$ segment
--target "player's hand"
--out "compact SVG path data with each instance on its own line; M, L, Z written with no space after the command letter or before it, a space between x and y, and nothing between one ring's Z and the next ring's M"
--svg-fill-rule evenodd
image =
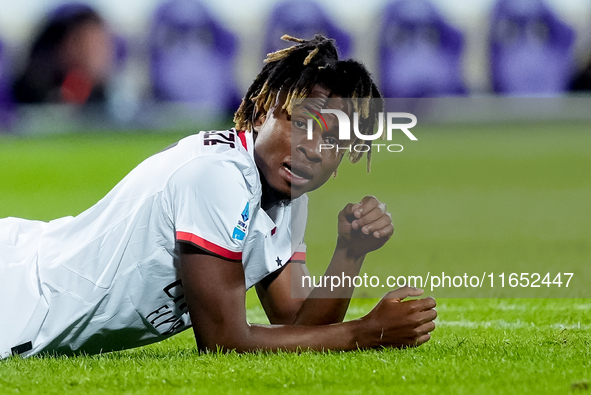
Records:
M394 230L390 214L386 209L386 205L377 200L374 196L366 196L357 204L350 203L339 213L338 220L338 244L346 248L353 254L357 256L362 256L383 246L392 235Z
M390 347L415 347L428 341L431 337L430 333L435 329L434 320L437 316L435 299L431 297L406 301L402 300L409 296L419 296L423 294L423 290L411 287L403 287L387 293L368 315L360 319L361 333L359 346L363 348Z

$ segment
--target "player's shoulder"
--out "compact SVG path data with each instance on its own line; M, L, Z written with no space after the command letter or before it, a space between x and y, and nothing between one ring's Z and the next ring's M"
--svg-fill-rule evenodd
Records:
M248 190L253 193L260 189L260 183L252 151L253 147L253 142L251 134L230 129L223 131L205 131L195 135L189 136L179 141L177 145L171 149L168 155L181 162L170 181L174 183L208 185L214 187L221 188L225 185L230 188L239 184L244 183Z
M234 128L226 130L218 130L202 131L196 134L184 138L180 140L175 148L179 150L188 150L197 155L204 155L229 154L235 156L244 156L250 153L252 157L253 141L251 133L243 131L238 131Z
M213 162L211 163L222 162L233 163L239 167L255 167L253 151L254 142L251 133L231 129L227 130L219 130L203 131L193 135L184 138L179 141L169 150L163 152L177 162Z

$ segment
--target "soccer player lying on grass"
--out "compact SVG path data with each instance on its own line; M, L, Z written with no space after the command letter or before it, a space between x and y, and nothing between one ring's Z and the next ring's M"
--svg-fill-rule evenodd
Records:
M351 350L361 348L416 346L428 341L435 326L435 301L431 298L403 301L404 297L421 295L422 291L403 287L386 295L369 314L355 321L343 322L353 289L345 287L323 295L324 289L292 288L307 273L303 240L307 211L307 193L323 185L339 166L344 150L319 150L320 143L336 143L338 126L337 117L325 116L328 130L314 129L312 140L307 140L306 121L297 105L303 97L313 99L319 109L327 98L363 98L359 100L339 99L341 111L361 110L361 133L371 134L383 100L365 68L355 61L339 61L334 42L319 35L309 41L289 38L298 44L268 56L266 65L254 81L235 116L236 130L200 133L184 139L140 164L97 204L76 217L62 218L48 223L11 218L0 220L0 358L15 354L29 356L43 352L69 354L76 352L96 353L135 347L162 340L192 326L200 350L235 350L241 352L260 350ZM367 253L383 246L393 233L391 218L384 205L373 197L366 197L356 204L349 204L339 213L337 245L326 274L356 276ZM272 325L251 325L246 320L245 291L254 285ZM353 151L348 155L354 163L363 155Z

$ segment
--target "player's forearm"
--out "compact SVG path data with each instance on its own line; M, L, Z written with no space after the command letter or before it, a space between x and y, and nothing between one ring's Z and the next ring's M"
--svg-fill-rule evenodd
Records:
M345 316L352 295L355 288L353 285L353 278L359 274L365 255L358 256L350 253L345 243L338 241L333 256L324 276L328 280L320 286L315 287L303 303L294 320L294 324L303 325L323 325L342 322ZM337 278L339 283L336 287L337 282Z
M431 338L430 334L435 328L434 319L438 316L434 308L436 304L434 298L428 298L406 301L400 301L408 296L419 296L423 291L410 287L404 287L390 292L366 315L359 319L342 323L314 326L292 325L249 325L244 314L231 314L221 319L217 317L205 320L194 320L193 326L200 350L235 350L239 352L250 352L260 350L274 351L279 350L291 351L304 350L350 350L383 347L409 347L421 345Z
M325 350L354 350L368 345L358 343L361 337L356 334L361 330L360 321L351 321L347 322L329 325L315 326L287 325L250 325L242 330L234 331L226 335L218 332L213 340L200 342L200 350L215 350L221 347L225 350L234 350L238 352L250 352L259 350L274 351L281 350L285 351L312 350L320 351Z

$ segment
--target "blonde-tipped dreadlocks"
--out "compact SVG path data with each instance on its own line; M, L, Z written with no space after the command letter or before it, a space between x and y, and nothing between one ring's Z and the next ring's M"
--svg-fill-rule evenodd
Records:
M287 91L287 96L281 108L291 114L293 106L308 96L316 84L320 84L329 90L332 96L350 98L354 111L359 113L359 130L361 134L372 135L377 119L378 113L383 110L383 100L369 73L361 63L352 60L340 61L334 40L316 34L312 40L306 40L283 35L281 39L297 43L290 47L268 54L263 68L249 88L233 119L237 130L253 130L254 122L259 116L267 114L276 102L280 90ZM358 162L364 154L350 149L348 156L352 163ZM371 149L367 153L367 170L370 171ZM352 145L366 142L356 137Z

